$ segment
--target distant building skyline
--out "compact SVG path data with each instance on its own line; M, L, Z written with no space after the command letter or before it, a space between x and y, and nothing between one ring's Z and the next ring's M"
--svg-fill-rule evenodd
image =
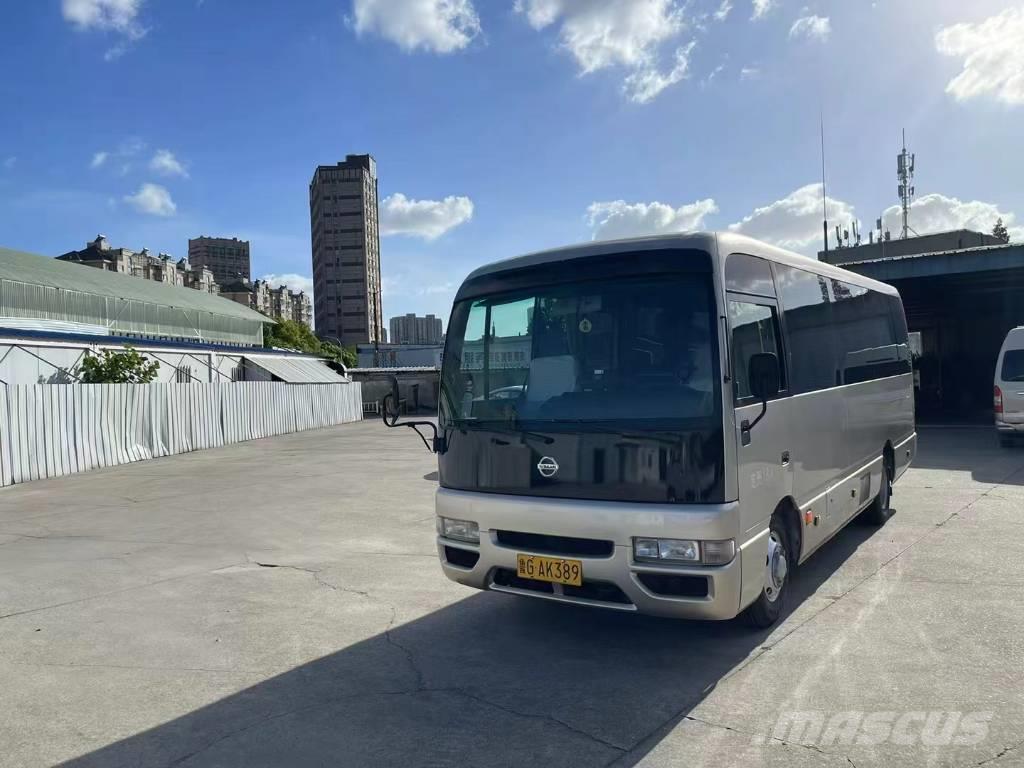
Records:
M138 251L123 247L112 247L104 235L100 234L80 250L67 252L55 258L61 260L175 286L198 290L215 295L219 293L219 286L210 270L205 267L194 267L185 257L177 260L165 253L153 255L145 247Z
M317 333L326 338L339 340L342 344L377 343L383 340L379 228L378 223L378 185L375 159L370 155L346 155L346 160L335 165L319 165L314 172L309 189L315 320Z
M276 319L290 319L312 328L312 303L310 297L302 291L293 291L286 285L274 286L264 280L251 281L240 279L221 286L221 295L224 297Z
M217 282L222 284L240 279L251 280L250 242L236 238L214 237L202 236L188 240L188 260L195 267L206 267L212 272Z
M440 344L443 333L442 320L431 313L421 317L410 312L404 315L392 317L389 322L389 337L392 344Z

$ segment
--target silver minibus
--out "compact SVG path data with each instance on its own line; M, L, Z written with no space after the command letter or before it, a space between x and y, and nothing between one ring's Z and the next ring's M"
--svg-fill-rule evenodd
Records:
M892 485L909 466L916 449L911 359L903 307L896 289L842 269L731 233L698 233L588 244L532 254L480 267L458 289L446 334L437 422L404 423L436 430L428 445L438 453L437 546L444 574L470 587L569 603L672 617L726 620L744 612L755 626L769 626L780 616L793 570L858 515L878 525L889 517ZM385 403L385 421L403 424Z

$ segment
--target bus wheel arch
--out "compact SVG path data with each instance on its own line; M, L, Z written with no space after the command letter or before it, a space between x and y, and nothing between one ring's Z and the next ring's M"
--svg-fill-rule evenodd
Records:
M890 503L892 491L892 485L895 479L895 453L891 442L887 441L882 452L882 469L879 490L871 502L863 511L859 517L861 522L874 526L883 526L892 514Z
M790 550L789 554L790 564L794 569L800 561L803 550L803 540L800 511L793 497L788 496L780 501L773 513L773 517L778 516L783 520L788 537Z
M799 530L795 523L798 519L795 505L787 499L779 503L770 518L768 538L765 551L765 560L761 571L762 587L757 599L745 609L744 614L748 623L757 629L764 629L774 624L783 614L792 571L799 558Z

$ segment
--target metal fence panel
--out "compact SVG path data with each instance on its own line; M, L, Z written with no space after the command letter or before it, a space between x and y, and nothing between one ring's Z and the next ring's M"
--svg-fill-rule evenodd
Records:
M8 485L266 437L361 420L362 416L361 387L355 383L293 385L267 382L240 382L236 383L87 385L75 384L7 385L0 394L0 485Z

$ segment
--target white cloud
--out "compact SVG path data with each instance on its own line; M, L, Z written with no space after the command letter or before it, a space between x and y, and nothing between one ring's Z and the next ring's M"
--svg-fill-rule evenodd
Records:
M995 204L979 201L964 201L933 192L912 202L909 219L910 226L920 235L963 228L990 234L997 219L1001 218L1013 241L1024 240L1024 226L1017 226L1015 213L999 210ZM900 206L894 205L883 211L883 227L897 237L902 229L902 215Z
M138 41L146 35L147 31L139 22L138 15L144 0L62 0L61 8L64 19L80 30L94 30L111 31L121 35L123 39L105 52L104 57L107 61L114 60L127 51L131 43Z
M404 50L413 51L420 49L440 53L450 53L467 47L481 30L478 16L472 0L353 0L353 16L351 21L357 34L374 33L396 44Z
M595 240L609 240L703 229L705 216L718 212L718 207L713 199L704 199L677 207L660 202L642 203L628 203L622 200L592 203L587 210L586 218L593 231L591 236Z
M722 0L721 4L718 10L713 14L715 19L718 21L725 21L732 9L733 5L731 0Z
M466 196L449 196L441 200L419 200L411 199L400 193L395 193L384 199L381 204L380 217L380 232L381 236L400 235L418 237L428 240L434 240L450 230L472 219L474 207L472 201Z
M268 283L275 288L284 285L294 292L302 291L312 299L313 293L313 278L295 273L282 273L280 274L266 274L260 279Z
M740 74L741 80L750 80L759 78L761 74L761 70L757 67L749 66L741 67Z
M963 59L963 70L946 85L946 92L961 101L988 94L1006 105L1024 105L1024 8L1009 8L979 23L960 23L941 29L935 36L936 49L942 54Z
M124 32L133 29L137 24L137 16L143 0L62 0L62 13L65 20L83 29L111 29Z
M820 248L822 239L822 187L820 183L813 183L797 189L786 197L756 209L740 221L730 225L729 229L779 246L811 254ZM849 203L828 197L828 214L830 229L836 224L847 226L855 217L854 207Z
M662 47L679 39L687 27L683 3L679 0L516 0L515 9L524 15L534 29L540 30L557 23L559 27L558 33L561 44L575 59L581 74L586 75L606 68L621 67L628 71L623 90L632 101L647 103L666 88L686 78L692 43L675 46L671 67L664 71L661 61Z
M716 67L703 78L700 83L701 88L705 88L711 84L715 79L724 69L724 65L721 64Z
M792 39L800 38L824 41L828 39L831 31L830 20L828 17L823 17L815 15L799 17L792 25L789 31L789 37Z
M176 213L177 207L173 201L167 189L159 185L151 183L143 183L135 195L126 196L122 198L139 212L152 215L166 217L172 216Z
M675 64L672 69L664 73L655 68L642 68L635 71L627 77L624 83L624 90L633 102L644 104L650 102L666 88L679 82L687 77L689 66L689 57L696 43L691 41L689 44L676 50L675 57Z
M419 289L418 293L421 295L435 295L452 293L456 287L454 283L450 282L443 283L427 285Z
M175 157L172 152L166 149L158 149L151 160L149 166L151 170L165 176L179 176L187 179L189 175L184 167Z
M758 19L762 18L774 8L776 4L775 0L752 0L752 14L751 19Z
M125 175L132 170L134 158L146 149L146 144L139 137L129 137L120 143L113 151L103 150L93 153L89 168L96 169L107 165L109 160L117 162L120 175Z

